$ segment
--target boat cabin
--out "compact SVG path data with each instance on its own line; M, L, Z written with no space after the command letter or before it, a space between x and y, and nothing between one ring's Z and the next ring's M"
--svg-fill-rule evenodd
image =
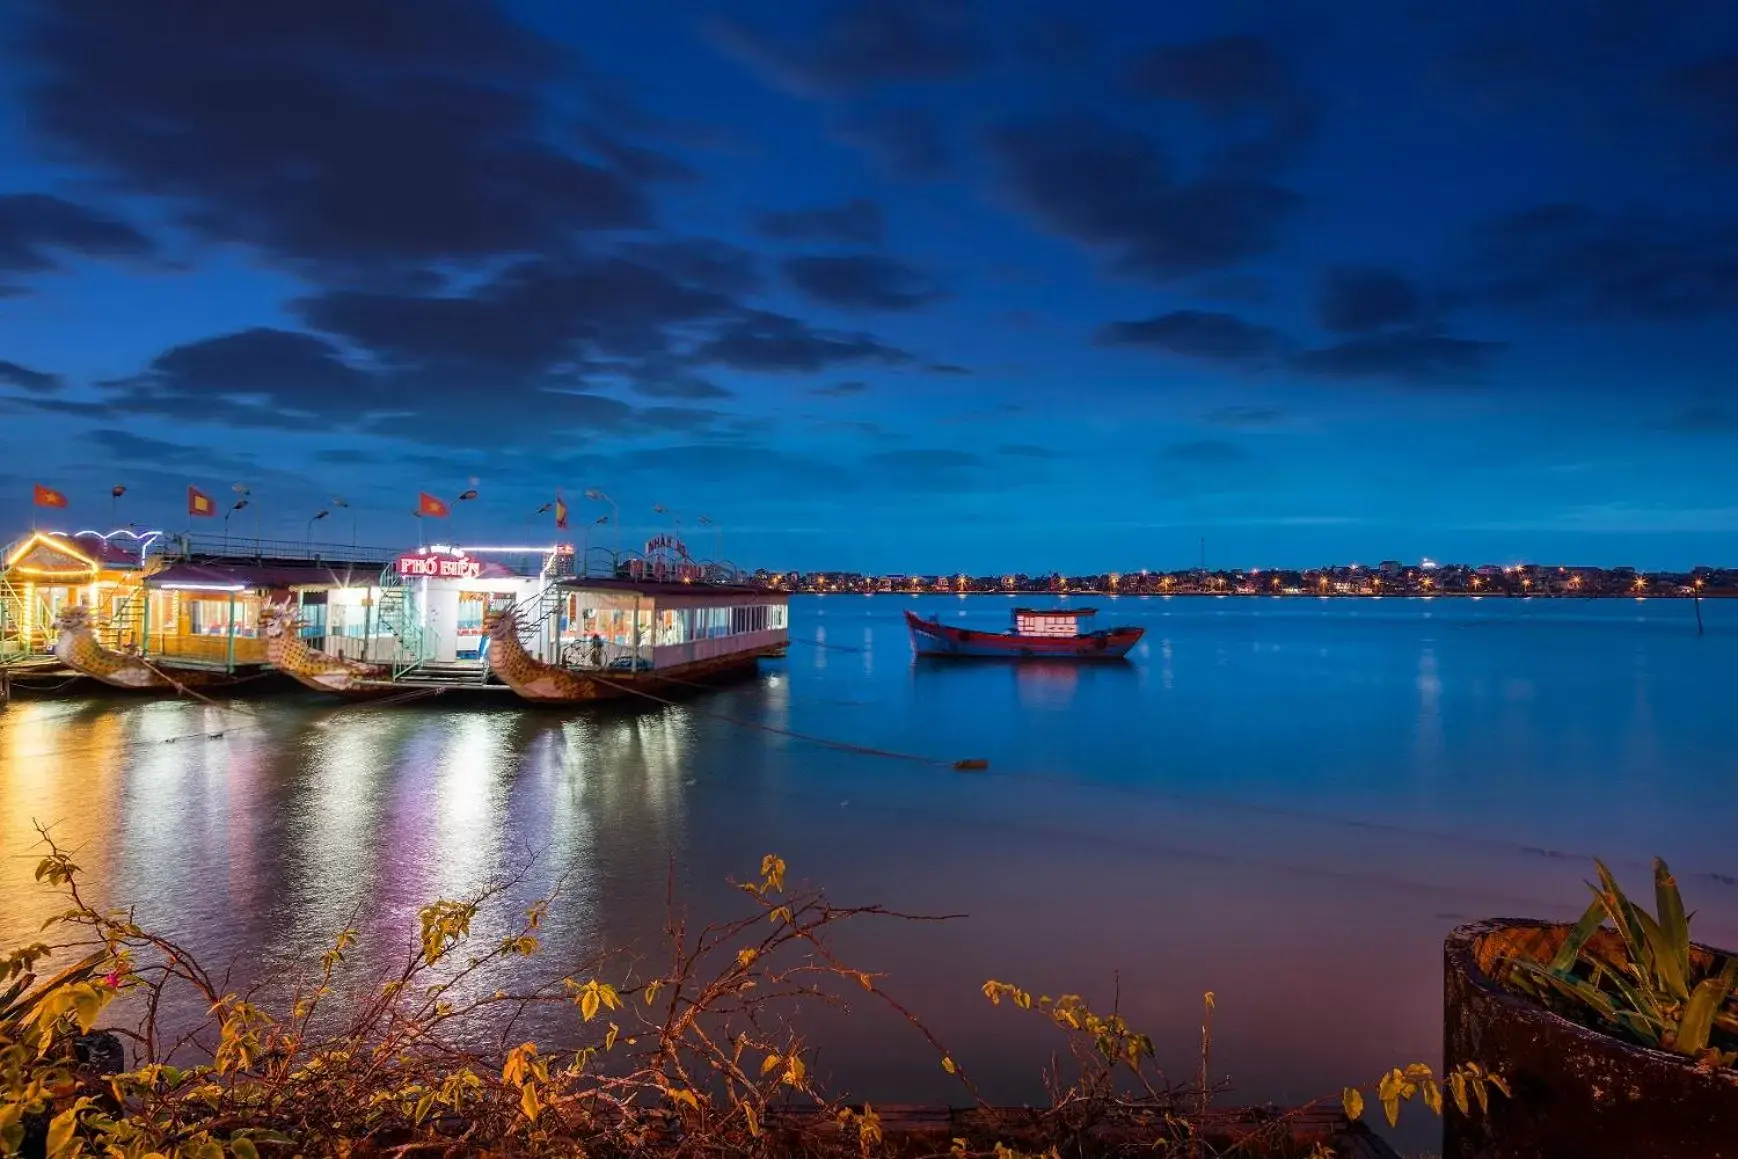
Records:
M512 604L535 605L552 586L560 552L553 548L532 551L537 560L521 569L485 556L490 550L438 545L402 552L382 573L372 609L346 610L346 624L362 620L370 624L371 645L363 660L396 665L425 664L475 666L479 673L487 666L485 619L489 610Z
M1096 609L1090 608L1074 609L1041 609L1017 608L1012 611L1014 635L1030 637L1055 638L1071 638L1081 635L1080 619L1096 614Z
M0 663L31 662L52 653L58 634L56 620L62 609L75 605L90 606L99 636L109 647L128 648L138 643L126 630L126 621L139 602L140 579L156 559L145 554L160 534L123 529L106 533L91 530L75 532L35 531L8 546L0 556Z
M739 585L599 578L568 578L559 585L563 596L558 602L560 663L568 667L646 671L671 669L739 656L768 655L788 647L788 594Z
M208 560L170 562L144 579L147 596L128 626L142 643L139 654L179 666L234 671L266 664L266 643L260 627L260 611L266 603L289 603L296 607L304 636L324 636L327 612L334 593L366 591L377 577L373 569L298 561L263 561Z

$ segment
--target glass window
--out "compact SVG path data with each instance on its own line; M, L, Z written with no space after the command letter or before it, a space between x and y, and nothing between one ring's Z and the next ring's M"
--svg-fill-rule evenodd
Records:
M788 628L788 605L776 604L769 607L769 623L772 630L782 630Z

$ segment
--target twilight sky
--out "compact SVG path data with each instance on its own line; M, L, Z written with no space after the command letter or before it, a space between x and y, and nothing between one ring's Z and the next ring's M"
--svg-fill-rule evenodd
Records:
M634 4L461 0L0 0L0 539L28 525L32 482L67 491L75 526L107 525L111 485L127 484L121 519L184 528L184 486L251 485L264 532L295 538L335 494L350 499L366 542L415 544L414 494L477 490L442 536L473 542L552 535L534 510L564 488L578 528L609 509L579 497L590 486L618 500L628 541L709 514L739 565L935 572L1191 566L1205 536L1211 563L1296 565L1384 558L1666 566L1738 561L1738 6L1727 0L1164 4L938 0L642 0ZM711 530L688 534L698 555L714 554Z

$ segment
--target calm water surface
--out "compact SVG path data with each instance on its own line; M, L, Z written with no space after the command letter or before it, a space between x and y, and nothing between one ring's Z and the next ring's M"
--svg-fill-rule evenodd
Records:
M1200 993L1216 991L1215 1068L1233 1074L1240 1098L1302 1101L1440 1052L1440 938L1458 921L1493 915L1572 916L1582 905L1587 855L1600 854L1641 890L1651 853L1673 861L1704 940L1738 946L1738 775L1730 685L1738 660L1738 603L1705 602L1708 635L1696 637L1691 605L1680 601L1099 599L1100 620L1143 623L1148 634L1126 668L914 664L898 612L906 605L985 628L1005 624L1012 600L836 596L796 600L791 655L758 678L684 706L637 712L553 711L519 707L355 707L296 697L221 708L176 701L25 702L0 715L0 940L28 935L56 905L30 879L33 818L53 824L101 889L212 958L250 966L357 923L380 961L411 937L420 903L467 894L530 861L523 898L568 875L545 942L563 960L658 939L669 872L696 917L735 913L726 875L748 876L769 850L840 900L970 916L946 925L868 927L845 939L846 950L917 1008L995 1096L1031 1098L1049 1036L977 994L986 977L1106 997L1118 978L1124 1010L1185 1068L1198 1034ZM821 1072L876 1099L946 1097L935 1059L888 1019L862 1016L823 1027ZM743 726L744 722L938 759L988 758L984 774L849 752Z

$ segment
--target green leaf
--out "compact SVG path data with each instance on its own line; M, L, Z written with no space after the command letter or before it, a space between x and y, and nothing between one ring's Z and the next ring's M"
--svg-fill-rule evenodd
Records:
M1738 978L1738 960L1730 961L1719 976L1702 980L1696 987L1685 1006L1674 1048L1682 1054L1698 1055L1708 1047L1715 1012L1729 997Z
M238 1136L230 1140L230 1149L237 1159L259 1159L256 1146L250 1139L244 1136Z
M1639 961L1645 952L1646 942L1645 934L1637 919L1636 910L1624 895L1607 867L1596 858L1594 866L1601 885L1593 889L1606 908L1608 916L1628 949L1631 960Z
M1642 910L1636 909L1636 918L1643 928L1647 946L1647 951L1642 963L1664 992L1679 1001L1688 998L1687 970L1688 966L1687 950L1682 956L1678 953L1671 938L1654 918Z
M1673 950L1675 960L1680 963L1680 976L1689 978L1690 948L1689 928L1678 886L1663 860L1654 858L1654 868L1657 918L1660 929L1667 943Z
M1551 962L1549 968L1556 973L1565 974L1572 969L1583 949L1596 931L1602 926L1606 917L1605 905L1601 899L1595 898L1573 928Z

